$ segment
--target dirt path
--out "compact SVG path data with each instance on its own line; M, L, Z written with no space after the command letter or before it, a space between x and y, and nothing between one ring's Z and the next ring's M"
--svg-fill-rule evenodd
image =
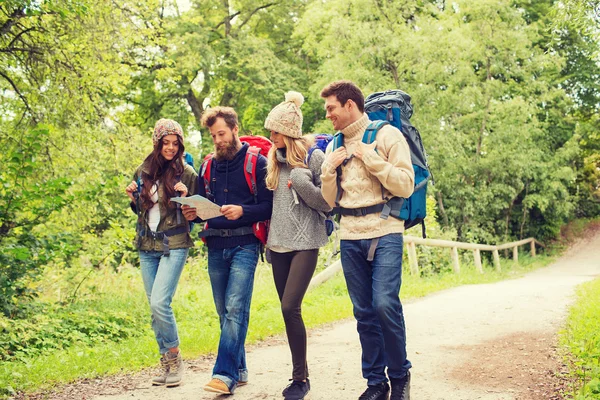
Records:
M600 274L600 234L578 244L553 265L518 279L489 284L464 286L438 293L405 305L409 358L413 364L412 400L462 400L555 399L553 372L561 367L554 354L557 332L561 327L576 286ZM312 388L310 400L334 400L357 399L365 386L360 369L360 349L354 321L350 320L325 328L312 331L309 338L309 360ZM94 381L66 388L57 398L81 398L101 400L223 399L202 390L203 385L209 380L213 359L209 357L190 363L184 384L177 388L152 388L147 382L150 371L131 377L121 377L116 381ZM285 341L279 337L249 349L250 383L236 391L234 399L282 399L279 394L291 372L289 351Z

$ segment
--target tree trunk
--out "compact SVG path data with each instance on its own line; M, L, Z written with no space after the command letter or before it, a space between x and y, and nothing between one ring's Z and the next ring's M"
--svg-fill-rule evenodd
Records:
M520 228L520 234L519 239L523 239L523 236L524 228L527 216L528 210L524 203L525 198L526 199L528 192L528 186L529 182L527 182L525 186L525 195L523 199L523 213L522 220Z
M481 127L478 141L477 146L477 150L476 159L480 156L484 134L486 129L487 120L488 118L491 100L491 95L488 95L484 113ZM488 56L486 64L486 70L487 72L486 76L485 91L487 95L487 90L488 83L491 79L491 60Z
M191 86L185 96L186 99L191 108L195 118L199 126L201 126L201 117L204 110L202 104L198 99L194 93Z
M230 11L229 0L223 0L223 5L225 9L226 15L224 22L225 30L225 37L229 37L231 30L231 18Z
M447 215L445 211L444 205L443 202L443 197L441 191L437 191L437 197L439 210L445 226L449 226L449 223Z

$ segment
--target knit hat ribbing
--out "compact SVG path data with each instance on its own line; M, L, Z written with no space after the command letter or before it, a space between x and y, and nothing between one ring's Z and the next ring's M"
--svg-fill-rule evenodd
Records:
M290 91L285 94L285 101L274 107L266 118L264 126L267 130L276 132L292 138L300 138L302 135L302 129L303 117L300 108L304 101L304 97L298 92Z
M170 135L177 135L182 144L184 140L182 126L177 122L173 120L161 118L156 123L154 128L154 132L152 138L154 146L157 146L158 142L165 136Z

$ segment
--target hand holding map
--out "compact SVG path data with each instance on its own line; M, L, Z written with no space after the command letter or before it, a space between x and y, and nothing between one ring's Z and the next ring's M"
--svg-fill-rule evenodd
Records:
M222 216L221 207L207 199L199 195L196 195L188 197L174 197L169 200L195 208L197 216L203 220L206 220L217 217Z

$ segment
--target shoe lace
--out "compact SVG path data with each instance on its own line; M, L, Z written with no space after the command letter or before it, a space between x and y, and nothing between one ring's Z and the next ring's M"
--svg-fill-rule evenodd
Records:
M174 374L178 373L181 363L179 362L179 358L177 354L175 357L171 358L170 357L167 361L169 368L170 371L168 372L176 373Z
M166 373L168 373L170 369L170 363L165 354L164 356L160 358L161 369Z
M391 391L392 391L391 395L390 400L401 400L405 394L408 387L408 380L406 379L401 380L403 381L393 384L392 383Z
M300 392L302 392L305 384L307 384L305 382L293 380L292 383L287 386L287 393L294 393L294 390L296 390Z
M376 388L372 388L370 387L362 393L358 399L359 400L369 400L373 394L375 390L374 389Z
M380 388L379 387L375 387L369 386L361 395L359 398L359 400L370 400L373 396L374 395L379 393L380 392Z

